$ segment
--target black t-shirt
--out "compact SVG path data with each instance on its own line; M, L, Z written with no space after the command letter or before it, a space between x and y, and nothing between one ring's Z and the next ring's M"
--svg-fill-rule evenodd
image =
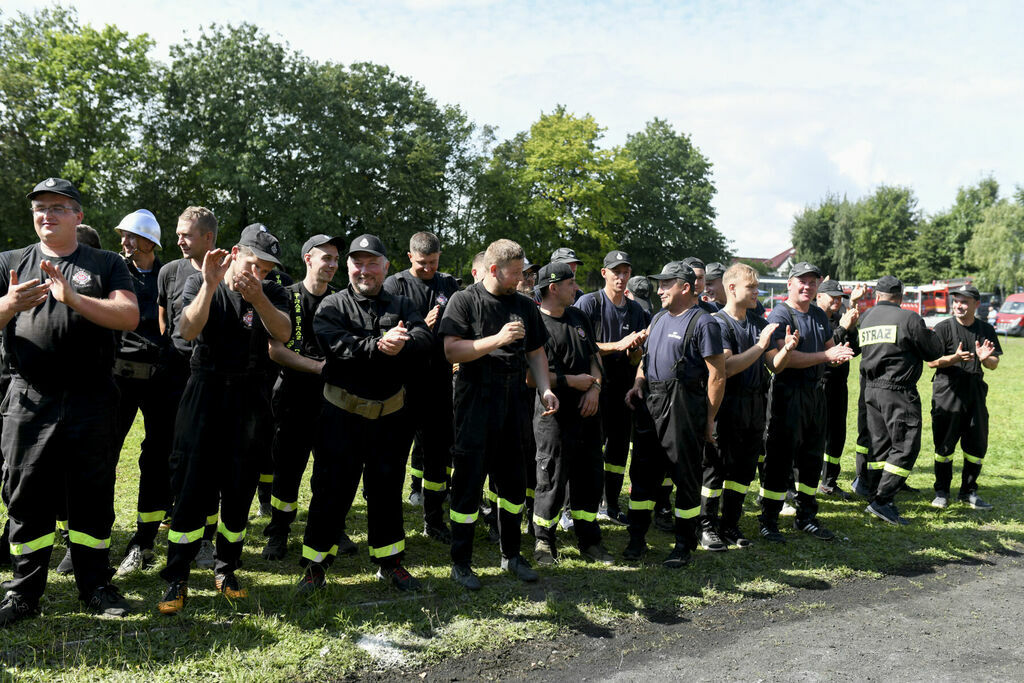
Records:
M190 259L182 258L168 263L161 268L158 275L158 291L157 302L158 306L164 308L166 313L165 321L165 328L173 346L181 355L190 356L193 344L181 338L178 329L183 309L182 296L186 281L191 275L201 272L193 267Z
M454 294L450 300L438 329L438 336L455 336L465 339L480 339L496 334L507 323L515 319L522 321L526 331L525 337L513 343L497 349L486 356L459 366L465 370L481 366L488 361L498 371L507 373L526 372L526 354L544 346L547 335L538 307L532 300L518 293L496 296L488 292L482 283L476 283Z
M748 350L756 344L761 332L769 324L762 318L757 316L749 310L742 321L734 320L724 309L713 316L720 328L723 349L729 349L733 355L738 355ZM727 382L727 392L733 387L745 390L754 390L764 385L766 371L763 362L763 356L742 372L729 378Z
M629 334L645 329L650 322L650 317L637 302L624 297L623 306L615 306L602 289L582 296L574 305L587 316L597 336L597 341L603 343L619 341ZM635 375L635 368L630 364L627 352L615 352L602 357L609 374L617 375L616 379L623 375Z
M785 302L779 302L772 310L767 319L767 323L779 323L772 337L770 348L780 348L779 344L784 342L787 326L793 327L794 323L799 332L800 338L796 350L805 353L815 353L825 351L827 342L832 338L832 329L824 311L815 305L810 305L806 314L790 306ZM823 377L825 362L806 368L787 368L776 376L776 380L786 384L815 383Z
M953 354L962 343L962 349L976 354L976 344L989 340L995 347L993 356L1002 356L1002 350L998 337L992 325L977 318L970 326L965 326L957 322L955 318L948 318L937 323L933 330L941 341L943 348L943 355ZM965 375L971 375L981 378L985 372L982 365L975 355L969 362L958 362L948 367L936 369L936 375L942 375L954 382L959 380Z
M676 378L686 381L707 379L708 371L704 359L723 352L721 334L712 316L699 306L694 306L675 317L666 312L657 316L651 325L644 365L646 378L652 381L661 381ZM695 316L699 316L693 330L692 342L683 347L690 321Z
M231 374L244 374L259 366L261 359L267 356L268 333L252 304L244 300L240 293L234 292L221 281L214 292L207 321L203 329L193 342L191 369ZM274 282L262 281L263 290L274 307L283 312L288 313L289 300L284 288ZM183 307L187 307L195 298L201 287L204 278L201 273L195 273L186 280L182 297Z
M594 355L599 353L591 322L581 310L570 307L565 309L561 317L555 318L542 312L542 319L548 335L544 345L551 373L564 375L591 374L591 362Z
M61 389L69 387L87 387L89 382L110 377L115 354L116 336L114 331L97 325L54 298L51 293L41 305L15 315L4 330L5 355L12 370L31 384L48 389ZM132 279L122 258L117 254L80 244L74 253L64 257L45 256L38 243L22 250L0 254L0 296L6 295L9 288L9 271L14 270L20 282L43 277L40 267L41 260L47 260L60 270L68 282L80 295L106 300L112 292L119 290L134 293Z
M383 287L388 293L402 295L412 300L420 314L425 318L429 311L436 305L440 305L443 311L453 294L460 290L454 277L446 273L437 273L428 281L423 280L412 274L408 269L399 273L389 276L385 281Z
M158 274L161 268L159 259L155 260L151 270L141 271L128 259L123 259L133 280L134 289L138 302L141 321L134 331L121 333L117 356L128 360L152 363L159 361L160 353L165 341L159 331L158 290Z

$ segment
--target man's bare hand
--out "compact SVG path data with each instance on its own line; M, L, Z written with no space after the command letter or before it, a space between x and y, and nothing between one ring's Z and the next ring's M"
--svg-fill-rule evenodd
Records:
M856 323L859 318L859 311L855 308L849 308L840 319L840 326L849 331Z
M393 356L398 354L404 347L405 342L409 340L410 336L402 320L397 325L386 332L377 343L377 348L387 355Z
M598 411L600 400L599 402L600 390L597 384L592 384L590 389L585 392L581 398L579 406L581 417L589 417L595 415Z
M716 428L715 421L709 418L706 423L704 438L706 442L713 445L717 445L717 440L715 432Z
M428 328L433 329L440 316L440 305L438 304L429 310L425 318L425 322Z
M17 313L36 307L45 301L51 288L51 281L43 282L38 278L31 279L23 283L19 283L17 274L14 270L10 270L8 292L4 297L13 311Z
M525 326L521 320L516 320L506 323L495 336L499 348L508 345L525 337Z
M825 354L828 362L835 364L840 364L849 361L854 355L854 351L850 348L849 343L844 343L835 345L825 351Z
M991 340L986 339L983 343L976 342L976 353L978 360L982 362L991 357L995 350L995 347Z
M762 330L757 341L757 345L761 348L762 352L768 349L770 345L772 336L778 327L780 323L770 323Z
M642 404L644 399L644 392L641 385L634 385L627 393L625 397L625 402L630 409L634 410Z
M40 268L44 275L49 277L50 292L56 300L74 308L80 295L69 284L61 271L57 268L48 260L43 260L40 264Z
M214 249L207 252L204 256L202 267L203 280L210 286L216 287L223 279L234 258L233 254L223 249Z
M578 374L574 375L565 375L566 382L570 388L580 391L587 391L593 383L595 378L591 375L587 374Z
M558 411L559 407L559 401L555 394L549 389L542 394L541 399L547 409L542 413L542 417L551 415Z
M233 277L232 285L235 290L240 293L244 300L250 303L254 303L265 296L261 281L254 274L244 271Z
M784 349L788 351L792 351L798 346L800 338L799 329L794 330L789 326L787 324L786 330L786 334L784 342Z

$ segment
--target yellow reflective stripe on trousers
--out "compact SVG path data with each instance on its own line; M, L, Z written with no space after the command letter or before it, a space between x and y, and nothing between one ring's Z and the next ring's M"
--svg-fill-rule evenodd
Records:
M325 552L318 551L308 546L303 545L302 550L302 557L315 563L321 563L327 559L327 557L336 555L338 547L337 545L333 545L330 549Z
M629 504L629 510L654 510L655 504L654 500L646 500L642 501L634 500L630 499Z
M947 463L952 462L953 458L952 456L943 456L936 454L934 457L935 462L940 463Z
M671 487L673 486L673 482L671 478L666 476L663 480L662 485L664 487Z
M716 498L722 495L722 489L711 489L707 487L702 486L701 491L701 496L707 498Z
M723 489L730 490L742 494L746 494L749 488L749 485L745 485L734 481L728 480L723 481Z
M9 545L11 555L20 556L46 548L54 546L55 540L55 531L28 542L19 544L11 543Z
M620 466L612 464L606 462L603 467L604 471L613 473L618 474L625 474L626 466Z
M422 481L422 488L427 490L439 492L443 492L446 488L446 482L433 482L423 478Z
M535 498L535 489L531 488L528 488L525 490L525 494L527 498Z
M173 529L168 530L168 542L172 543L185 544L191 543L201 539L205 529L201 528L197 530L186 532L177 531Z
M276 509L286 512L292 512L297 510L297 501L293 502L286 502L272 495L271 498L271 506Z
M410 475L422 479L423 477L423 470L410 467L409 470Z
M489 501L493 502L497 502L498 498L497 494L488 488L484 490L485 495Z
M831 464L840 464L840 458L831 456L824 454L824 461Z
M537 514L533 514L533 520L534 524L549 529L555 526L558 520L558 517L549 520L541 518Z
M766 458L766 454L760 454L758 457L758 463L764 463Z
M449 466L445 469L447 469L447 473L450 477L451 476L454 470L453 467Z
M474 511L473 513L465 514L458 512L451 508L449 515L451 520L458 523L471 524L477 520L479 513L478 511Z
M221 521L218 525L218 532L230 542L239 543L245 538L246 532L245 528L238 532L231 532Z
M796 485L797 492L812 496L816 495L817 491L816 487L809 486L799 482L797 482Z
M68 520L56 520L56 526L58 530L64 531L68 531L69 526Z
M872 470L883 470L885 466L885 461L870 461L866 463L867 469Z
M145 512L139 511L137 521L140 523L162 522L166 514L166 510L157 510L159 511Z
M861 454L867 454L870 452L869 451L868 447L864 446L858 444L858 445L855 446L855 452Z
M498 498L497 503L499 507L512 514L520 514L524 508L524 503L518 504L514 504L507 500L502 498Z
M215 514L208 515L206 521L206 526L210 526L216 524L219 518L219 513L213 513Z
M369 553L371 557L378 558L390 557L404 551L405 547L405 543L404 539L395 543L385 546L377 548L369 547Z
M274 480L274 476L271 472L271 474L260 474L259 481L261 483L272 483Z
M884 471L893 474L900 476L905 478L910 476L911 471L908 469L902 468L887 462L883 466Z
M970 462L974 464L982 464L983 458L978 457L974 456L964 453L964 457L965 461Z
M99 539L83 532L69 529L69 540L73 543L94 549L105 549L110 547L110 537L103 539Z
M773 500L781 501L785 501L786 497L786 492L780 492L770 491L762 487L761 487L759 491L759 495L763 498Z
M591 512L583 510L570 510L572 519L575 520L580 520L592 522L596 521L597 517L596 512Z
M700 506L687 509L683 509L675 508L675 517L682 519L691 519L697 517L700 513Z

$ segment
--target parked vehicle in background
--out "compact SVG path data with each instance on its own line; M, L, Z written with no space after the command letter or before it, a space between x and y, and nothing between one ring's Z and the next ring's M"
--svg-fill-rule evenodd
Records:
M1020 336L1024 335L1024 293L1016 293L1008 296L997 314L995 326L997 333L1013 336Z

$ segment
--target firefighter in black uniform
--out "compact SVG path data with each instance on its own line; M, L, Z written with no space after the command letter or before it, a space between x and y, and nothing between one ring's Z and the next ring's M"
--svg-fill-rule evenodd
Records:
M585 313L571 306L577 290L574 274L566 263L551 263L540 269L537 286L541 297L540 311L548 334L545 349L549 364L549 380L559 401L560 410L553 415L547 414L547 407L539 398L535 400L533 428L536 438L536 498L533 518L536 536L534 558L540 565L551 565L558 559L555 532L561 510L567 499L581 556L610 565L614 560L601 543L601 533L596 519L602 491L602 477L600 395L602 391L602 364L592 325Z
M270 339L269 357L282 368L273 392L274 435L272 445L274 472L270 502L272 509L271 520L263 532L268 541L261 553L266 560L281 560L286 556L290 526L297 516L299 487L312 447L323 394L322 370L326 359L313 330L314 315L324 298L338 289L330 284L338 268L340 238L317 233L302 245L301 254L305 267L305 279L284 288L289 301L291 332L288 343ZM349 539L342 552L355 553L355 547ZM339 536L339 547L344 541Z
M942 342L925 324L920 315L901 308L903 285L895 276L880 277L875 287L877 302L860 320L859 341L862 353L860 372L862 376L867 425L872 440L871 447L872 460L868 464L868 485L874 496L865 511L895 526L908 523L899 514L893 500L901 485L910 473L919 453L922 423L921 404L917 389L924 362L938 359L942 354Z
M788 298L774 307L768 317L768 322L778 324L773 337L773 347L765 353L773 373L770 386L766 435L766 454L762 479L760 533L768 542L779 543L786 542L778 528L778 520L790 481L794 481L796 487L794 528L826 541L834 540L835 534L821 525L816 516L818 508L816 497L825 449L826 406L823 379L824 364L848 362L854 353L847 344L835 342L825 313L814 304L821 273L817 267L806 262L794 264L787 282ZM797 335L797 347L780 359L779 355L792 333Z
M824 387L826 399L826 445L818 493L844 500L850 497L838 484L837 479L840 473L840 464L846 438L846 425L848 414L848 391L849 363L824 365ZM818 289L816 303L825 313L831 328L833 341L838 344L848 343L855 354L859 353L856 334L856 324L859 314L855 307L844 308L843 299L850 299L838 281L827 279L821 283Z
M168 393L167 400L172 420L176 420L177 410L191 371L189 365L193 344L183 339L177 331L183 308L182 296L187 277L200 272L205 254L215 247L218 224L214 213L205 207L189 206L179 216L175 232L177 244L184 257L165 264L158 273L158 296L159 324L168 352L165 359L165 386ZM195 560L198 568L213 569L215 561L213 543L217 528L218 507L215 502L208 514L200 547ZM175 499L181 487L181 476L185 471L177 464L177 456L172 450L169 463L171 500ZM169 523L169 511L164 523Z
M991 371L997 368L1002 350L994 329L989 323L975 317L980 300L980 291L970 283L951 291L953 317L940 322L933 330L943 344L944 355L928 364L937 370L933 378L932 403L932 430L935 449L935 496L931 505L943 509L949 504L953 454L958 441L964 454L964 462L958 499L975 509L986 510L993 506L978 496L977 483L988 444L988 415L986 400L988 388L984 380L984 369Z
M125 217L116 228L121 238L122 254L133 278L140 311L140 324L134 331L122 333L113 374L121 394L114 447L115 463L138 411L142 412L145 430L139 458L138 500L136 532L128 542L123 560L117 571L119 577L153 565L153 546L159 526L169 510L170 486L168 465L177 404L168 400L170 393L166 384L166 362L168 351L165 337L160 332L158 302L158 274L162 265L155 252L160 246L160 226L151 212L141 209Z
M629 528L630 541L623 555L626 560L639 560L646 550L646 535L659 486L667 469L676 488L674 521L675 546L663 564L666 568L676 569L688 564L698 541L697 519L700 513L700 486L704 444L714 440L714 424L725 390L725 362L719 330L712 317L698 305L697 277L692 268L677 260L666 265L660 274L650 277L657 281L663 310L651 320L646 349L633 387L626 396L633 407L643 404L637 415L638 431L642 429L641 422L652 422L661 448L644 448L634 452L630 475L632 486L630 497Z
M407 408L407 384L428 358L433 339L413 300L383 291L388 265L385 248L375 235L361 235L352 241L347 256L349 287L327 297L321 304L314 319L314 330L326 357L322 410L318 421L311 486L312 495L300 563L306 568L298 586L301 592L312 591L325 586L325 573L336 557L338 537L361 476L367 504L369 555L378 568L377 577L404 591L420 589L420 582L409 574L402 565L405 547L401 498L406 464L414 428Z
M601 273L605 281L603 289L582 296L575 304L588 318L595 333L607 380L601 391L601 420L604 432L604 506L601 517L620 524L627 523L627 515L620 509L619 498L624 478L632 433L632 414L624 400L626 393L632 388L640 358L650 317L638 303L626 297L626 286L632 272L629 254L620 250L613 250L605 256Z
M451 543L450 531L443 518L443 502L448 485L448 474L454 437L452 395L451 391L452 367L444 357L443 343L436 336L433 351L424 361L421 368L408 384L410 413L415 422L415 447L412 458L413 490L421 489L423 504L424 534L446 544ZM448 301L459 288L454 276L438 271L441 248L438 238L430 232L418 232L410 239L408 255L411 264L410 268L388 277L384 283L384 290L393 295L400 295L412 300L431 333L435 333Z
M11 381L2 404L3 426L1 443L5 472L3 497L8 506L13 578L4 585L8 592L0 604L0 628L34 614L45 588L48 564L52 550L57 510L66 510L73 568L80 598L92 610L111 616L123 616L131 610L116 588L110 584L109 546L114 513L114 427L118 398L112 375L116 344L113 330L133 330L139 323L139 314L130 274L121 257L77 243L76 225L82 222L81 196L68 180L50 178L38 184L29 195L38 243L0 255L0 325Z
M291 331L287 297L282 286L263 280L281 255L279 243L264 226L257 224L246 227L231 252L216 248L204 256L201 273L190 275L184 286L179 334L185 341L194 341L190 375L176 418L173 452L178 456L181 480L168 533L168 561L160 576L170 584L158 607L165 615L179 612L185 604L190 566L197 553L210 510L219 507L215 571L215 588L230 598L246 597L247 591L241 588L234 571L239 567L249 509L258 482L260 465L250 456L261 433L257 421L268 419L262 409L260 357L268 354L268 337L287 343Z
M528 364L547 414L553 414L558 408L558 399L549 387L547 358L543 346L547 336L537 305L517 292L524 265L523 249L515 242L502 239L488 245L484 261L485 279L452 296L440 326L448 361L461 364L455 386L455 439L450 510L452 525L452 579L469 590L478 590L482 585L471 567L473 536L484 476L488 475L497 494L498 522L503 568L524 581L536 581L537 575L520 553L521 517L525 505L524 430L527 426L521 392Z

